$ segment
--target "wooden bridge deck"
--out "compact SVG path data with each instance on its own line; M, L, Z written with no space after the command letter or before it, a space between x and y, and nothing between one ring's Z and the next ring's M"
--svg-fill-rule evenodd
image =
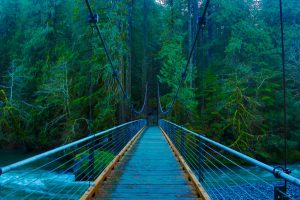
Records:
M172 199L196 199L197 195L195 191L185 175L179 163L173 154L163 135L158 127L150 127L142 134L132 149L124 156L122 160L115 168L104 183L98 190L94 199Z

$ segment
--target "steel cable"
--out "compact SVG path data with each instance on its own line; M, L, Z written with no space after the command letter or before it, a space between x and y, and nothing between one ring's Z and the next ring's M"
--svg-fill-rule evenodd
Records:
M45 172L47 173L54 172L59 169L63 166L69 163L75 159L73 158L65 162L60 164L59 166L55 168L50 171ZM67 172L72 168L73 168L73 165L63 171L62 173L58 174L50 179L47 180L47 183L49 183L49 180L53 180L55 177L61 175L59 174L63 174ZM82 154L89 151L91 149L98 146L100 144L95 144L94 146L87 149L82 152L79 153ZM38 178L34 179L34 180L30 182L23 186L27 186L39 180L39 178ZM8 197L12 195L14 193L10 193L5 196L6 197ZM106 144L102 147L105 147L107 145L114 145L112 144ZM25 198L29 197L31 194L25 197ZM84 146L86 146L90 145L88 144L86 145ZM107 149L110 150L112 149ZM101 137L100 139L102 139ZM92 140L91 142L93 142ZM62 158L61 156L60 158Z
M174 95L171 101L167 107L165 111L163 110L161 105L160 105L159 106L160 110L160 114L166 115L170 113L170 111L172 111L174 105L178 97L180 88L182 87L184 82L185 82L187 75L188 68L190 64L192 56L193 56L196 45L199 38L200 32L203 27L203 26L205 23L205 17L208 9L209 3L210 5L210 0L207 0L205 5L204 8L203 12L199 21L199 25L197 31L191 50L190 50L187 62L185 66L182 75L181 73L181 78L179 82L178 86ZM158 93L158 103L160 104L160 97L159 90Z
M113 63L112 59L106 44L99 27L95 18L99 17L98 16L94 14L94 13L91 7L89 0L85 0L90 16L91 20L93 23L93 27L96 31L98 35L104 49L105 53L113 72L113 77L117 83L128 105L133 113L138 114L142 114L144 110L146 104L147 98L147 91L148 84L146 84L145 95L144 101L141 109L139 110L135 109L131 99L128 95L124 88L122 83L120 79L118 70Z

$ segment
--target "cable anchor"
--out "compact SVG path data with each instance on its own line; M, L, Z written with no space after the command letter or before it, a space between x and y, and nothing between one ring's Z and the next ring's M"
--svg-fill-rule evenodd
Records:
M204 27L206 26L206 17L204 16L203 20L201 16L199 16L198 19L198 25Z
M90 14L88 18L89 23L93 24L97 24L99 21L99 15L97 14Z
M188 72L184 71L181 76L182 76L182 79L185 79L187 77L187 73Z
M281 169L282 171L283 172L287 174L291 174L292 172L290 169L286 168L286 169L280 166L277 166L273 168L273 173L272 171L273 175L277 178L280 178L280 176L279 176L281 171L277 171L279 170L277 169Z
M118 73L119 75L118 70L113 70L113 74L112 74L115 79L119 78L118 77Z
M124 95L124 99L129 99L128 93L125 93Z
M131 110L134 110L134 108L133 104L129 104L131 105L129 106Z

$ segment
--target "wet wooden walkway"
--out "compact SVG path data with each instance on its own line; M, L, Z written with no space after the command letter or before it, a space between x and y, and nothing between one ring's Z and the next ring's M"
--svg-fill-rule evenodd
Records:
M94 199L172 199L196 199L197 195L184 173L179 163L173 153L166 140L158 127L151 127L144 131L132 149L127 153L109 176L102 186L98 190Z

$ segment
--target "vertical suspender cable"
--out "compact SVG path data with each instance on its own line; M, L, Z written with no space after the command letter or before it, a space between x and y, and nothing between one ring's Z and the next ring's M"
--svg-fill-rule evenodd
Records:
M202 92L201 101L201 114L200 112L201 118L202 128L204 131L205 123L204 116L205 100L205 77L204 72L205 74L205 68L204 64L205 64L204 58L205 56L205 52L204 54L205 49L203 48L202 52L202 56L199 58L202 59L202 62L200 62L201 67L200 71L201 75L200 81L201 79L201 90L200 95ZM201 33L201 41L205 46L204 41L205 41L204 36L204 32L202 28Z
M284 170L287 171L287 118L286 99L286 80L285 61L285 55L284 36L283 17L282 0L279 0L280 12L280 17L281 35L281 48L282 66L282 76L283 94L283 112L284 116L283 119L283 125L284 131L283 129L284 135L284 151L283 155L284 161ZM287 181L285 179L285 191L287 186Z
M93 70L92 64L90 64L89 73L89 126L88 124L89 128L89 133L91 136L92 132L91 128L92 120L92 101L93 89L92 74L92 68ZM93 45L91 45L91 53L93 57ZM92 33L94 36L94 29L92 26Z
M90 64L89 71L89 108L88 125L89 135L91 135L93 134L92 129L92 102L93 88L92 75L92 71L93 67L91 62ZM89 173L88 181L89 179L89 185L92 183L90 182L94 180L94 167L95 159L94 161L95 141L95 134L93 140L93 141L89 150L89 167L88 165L89 170L88 175ZM93 56L93 46L91 43L91 56ZM92 35L94 35L94 29L92 26Z

